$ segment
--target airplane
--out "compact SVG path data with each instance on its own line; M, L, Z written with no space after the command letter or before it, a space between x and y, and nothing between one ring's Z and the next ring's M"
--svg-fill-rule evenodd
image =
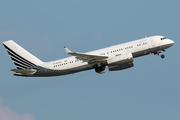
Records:
M9 54L17 69L11 69L11 71L15 72L15 76L39 77L58 76L77 73L78 72L93 69L95 69L95 72L102 74L106 72L106 67L108 67L109 71L116 71L125 69L130 68L134 66L133 61L133 59L142 56L152 54L156 54L162 58L166 57L165 56L160 54L170 47L174 44L174 41L163 36L157 35L155 36L147 37L137 40L105 48L85 53L74 52L70 51L67 47L64 47L65 51L68 53L66 54L72 55L72 57L62 58L64 59L57 60L50 62L43 62L39 59L27 51L12 40L10 40L3 42L3 44Z

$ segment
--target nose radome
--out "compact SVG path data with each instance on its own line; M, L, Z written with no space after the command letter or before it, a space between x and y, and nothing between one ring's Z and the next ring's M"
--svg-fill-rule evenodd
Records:
M171 46L174 44L174 41L170 39L168 39L168 43L170 47Z
M170 44L173 45L174 43L174 41L172 40L170 40Z

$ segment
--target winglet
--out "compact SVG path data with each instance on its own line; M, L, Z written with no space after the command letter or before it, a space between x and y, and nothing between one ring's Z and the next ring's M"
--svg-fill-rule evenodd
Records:
M71 51L65 46L64 48L65 50L68 54L73 52Z

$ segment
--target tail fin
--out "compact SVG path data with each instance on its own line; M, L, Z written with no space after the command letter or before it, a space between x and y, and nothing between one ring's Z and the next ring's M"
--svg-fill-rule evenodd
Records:
M34 66L36 66L43 63L42 61L37 58L27 51L12 40L7 41L3 42L3 44L5 47L10 56L17 68L18 69L25 69L30 68Z

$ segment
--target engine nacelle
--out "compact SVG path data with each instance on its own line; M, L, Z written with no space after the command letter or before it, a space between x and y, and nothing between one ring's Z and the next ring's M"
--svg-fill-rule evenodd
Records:
M114 71L126 69L134 66L135 65L131 62L132 63L126 63L121 65L113 66L108 66L109 71Z
M110 71L120 70L132 67L134 66L133 62L133 58L132 53L125 53L127 54L123 54L112 58L107 61L109 70Z
M119 65L127 63L133 62L133 58L132 53L125 53L127 54L123 54L112 58L107 61L108 65Z

